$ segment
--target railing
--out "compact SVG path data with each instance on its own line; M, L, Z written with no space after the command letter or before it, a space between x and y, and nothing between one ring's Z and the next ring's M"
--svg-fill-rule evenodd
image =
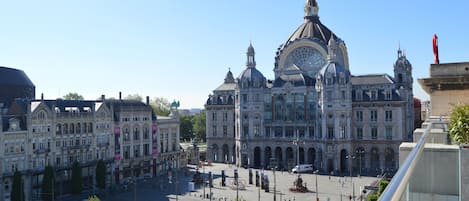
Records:
M426 140L432 128L432 123L429 123L426 128L423 135L410 153L405 161L399 168L398 172L394 176L392 180L386 188L386 189L382 194L379 199L381 201L395 201L400 200L406 190L412 174L416 166L423 151L425 146Z

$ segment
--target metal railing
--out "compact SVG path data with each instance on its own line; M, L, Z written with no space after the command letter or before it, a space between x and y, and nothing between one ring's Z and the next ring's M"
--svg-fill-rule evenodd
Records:
M379 201L396 201L400 200L402 196L405 192L407 188L409 182L415 168L423 151L425 146L426 140L432 128L432 123L430 122L425 129L424 133L408 156L404 163L400 166L398 172L396 173L391 181L379 198Z

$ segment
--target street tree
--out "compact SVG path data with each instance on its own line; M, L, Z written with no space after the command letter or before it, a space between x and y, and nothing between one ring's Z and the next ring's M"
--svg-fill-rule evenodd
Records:
M197 137L205 142L206 138L206 114L205 112L201 112L193 117L193 130L196 136Z
M190 115L185 115L187 116L181 116L180 119L180 140L183 141L189 140L193 138L194 138L193 127L192 123L194 116Z
M43 201L52 201L54 194L55 174L54 168L51 166L46 166L44 172L42 184L42 190L41 197Z
M84 97L81 95L77 93L73 93L71 92L63 96L63 99L68 100L84 100Z
M170 113L170 106L171 106L169 102L166 98L160 97L156 97L151 101L150 105L157 116L168 116Z
M127 95L124 99L129 100L136 100L141 102L143 99L141 95L137 94L129 94L131 95Z
M101 189L105 189L105 184L106 172L105 165L103 160L99 160L97 163L96 170L96 182L97 186Z
M22 174L17 169L14 174L13 179L12 189L10 193L11 201L24 201L24 187L22 181Z
M73 194L77 195L81 193L82 189L81 178L81 169L80 165L78 161L75 161L72 166L72 176L71 181L72 187L71 185L72 194Z
M458 105L454 105L450 115L449 129L449 133L452 138L456 143L460 144L464 144L469 142L469 104L464 105L460 104Z

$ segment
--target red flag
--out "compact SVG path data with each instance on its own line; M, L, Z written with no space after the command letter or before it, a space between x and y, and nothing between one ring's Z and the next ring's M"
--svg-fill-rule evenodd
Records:
M439 60L438 45L438 38L436 34L434 34L433 39L433 46L434 60L435 64L439 64Z

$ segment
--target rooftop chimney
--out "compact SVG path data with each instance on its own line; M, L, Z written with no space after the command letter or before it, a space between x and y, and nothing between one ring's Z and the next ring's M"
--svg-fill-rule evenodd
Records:
M104 103L105 99L105 95L103 93L101 96L101 99Z
M149 96L146 96L146 103L148 106L150 101L149 100Z
M41 100L45 99L44 98L44 94L42 92L41 94Z
M119 92L119 100L122 100L122 92Z

